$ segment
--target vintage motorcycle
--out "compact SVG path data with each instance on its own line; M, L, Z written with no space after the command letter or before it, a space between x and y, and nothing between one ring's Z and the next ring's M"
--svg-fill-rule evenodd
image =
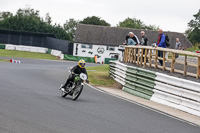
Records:
M73 100L75 101L80 95L83 89L84 85L84 81L88 80L87 79L87 75L83 73L79 74L81 75L77 74L74 74L75 76L73 83L71 80L70 83L65 87L67 88L60 88L62 87L62 83L59 90L61 90L61 95L62 97L66 97L68 95L72 96L72 100ZM70 73L71 73L71 72L69 69Z

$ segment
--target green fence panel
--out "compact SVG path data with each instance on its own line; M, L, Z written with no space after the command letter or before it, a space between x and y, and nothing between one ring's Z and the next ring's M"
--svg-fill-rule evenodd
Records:
M142 85L141 85L137 83L131 82L126 80L125 82L126 84L130 84L132 86L139 87L146 90L151 91L153 91L153 88Z
M149 95L147 96L152 96L153 94L153 92L151 91L146 90L139 87L135 87L135 89L125 86L126 87L133 90L138 92L142 94Z
M133 77L131 78L136 78L138 76L130 73L127 73L126 71L126 76Z
M137 67L135 67L127 66L127 72L130 72L134 74L137 73Z
M131 73L136 75L137 73L137 69L134 70L134 69L127 68L126 73Z
M5 45L0 45L0 49L5 49Z
M146 69L137 68L137 75L139 75L147 78L154 79L155 79L156 75L156 73L151 71L145 70Z
M133 90L137 91L146 95L152 96L153 95L153 91L150 89L149 89L139 86L138 87L136 83L136 85L127 84L126 82L125 87L126 87Z
M94 58L90 57L82 57L78 56L68 55L65 54L64 56L64 60L78 61L81 59L85 60L87 62L91 63L95 63L95 62Z
M150 100L151 96L144 94L134 90L124 87L123 86L123 91L127 92L134 95L145 99Z
M151 71L135 67L131 66L127 66L125 82L125 84L123 88L123 90L136 96L146 99L150 100L154 92L153 91L155 85L154 81L155 82L156 73ZM110 64L110 72L112 76L116 75L113 73L115 70L115 64Z
M105 64L109 64L111 62L108 62L112 60L115 61L119 59L111 58L105 58L104 63Z
M137 67L129 66L127 66L127 68L135 70L137 70Z
M48 49L46 53L49 54L51 54L52 49Z
M136 82L140 84L144 85L148 87L154 88L155 85L154 80L151 80L143 78L139 76L137 76L137 81Z
M155 85L153 80L149 80L138 76L127 74L126 73L126 78L125 79L131 83L133 83L144 86L145 87L146 86L147 87L154 88Z
M136 82L137 80L137 76L133 75L133 76L126 75L126 76L125 80L129 80L131 82Z

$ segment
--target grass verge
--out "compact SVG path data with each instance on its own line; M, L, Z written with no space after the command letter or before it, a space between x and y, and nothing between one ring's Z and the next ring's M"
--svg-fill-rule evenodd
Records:
M15 57L26 58L30 58L43 59L56 60L59 59L55 56L49 54L39 53L30 52L22 51L16 51L8 50L0 49L0 56L5 57Z
M99 66L87 67L86 68L88 74L89 80L91 85L105 87L113 87L118 88L116 87L120 85L115 81L115 80L110 77L109 76L109 65L103 65Z

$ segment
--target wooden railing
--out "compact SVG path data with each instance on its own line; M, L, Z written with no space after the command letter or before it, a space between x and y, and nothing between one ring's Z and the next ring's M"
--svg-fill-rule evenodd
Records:
M124 62L127 63L134 63L141 66L145 66L159 68L164 70L168 70L172 73L175 72L180 73L184 75L187 75L195 77L198 79L200 74L200 54L187 51L177 50L165 48L157 48L149 46L127 46L125 47L124 56ZM180 61L175 59L175 55L176 53L185 56L185 57L184 61ZM191 56L197 59L197 63L196 64L194 63L188 62L187 57L190 56ZM187 67L189 66L193 67L197 70L196 71L195 73L189 72L187 72ZM175 69L175 65L176 63L184 65L182 70L178 69ZM165 57L165 53L168 52L173 57L170 59ZM162 51L163 53L163 59L162 57L158 57L158 51ZM161 66L157 61L159 60L163 60L163 66ZM166 61L171 63L171 67L166 67ZM148 58L148 63L147 61ZM141 58L142 57L144 58Z

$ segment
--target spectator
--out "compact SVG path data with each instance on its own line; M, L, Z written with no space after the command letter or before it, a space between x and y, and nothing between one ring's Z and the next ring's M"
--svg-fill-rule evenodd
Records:
M97 57L96 53L94 57L95 63L97 63Z
M133 38L134 37L134 33L133 32L129 32L129 36L127 45L136 45L137 44Z
M156 44L157 46L155 47L159 47L166 48L165 35L163 34L163 30L161 29L158 30L159 35L158 40ZM158 51L158 57L163 57L163 51ZM161 67L163 64L163 60L159 60Z
M130 39L129 35L126 35L125 42L124 41L123 45L127 45L128 41L129 37Z
M181 44L179 38L176 38L176 42L175 47L176 50L181 50ZM175 58L178 58L179 56L179 54L177 53L175 53Z
M140 45L145 46L149 45L148 44L148 40L147 36L146 36L144 31L141 31L141 35L142 39L141 40ZM144 49L143 54L145 54L145 50ZM148 62L148 57L146 61ZM143 56L143 60L144 62L144 58Z
M136 43L136 45L139 45L140 43L138 38L133 32L129 32L130 39L131 37Z
M141 35L142 39L141 40L140 45L145 46L149 45L148 44L148 40L147 36L146 36L144 31L141 31Z

